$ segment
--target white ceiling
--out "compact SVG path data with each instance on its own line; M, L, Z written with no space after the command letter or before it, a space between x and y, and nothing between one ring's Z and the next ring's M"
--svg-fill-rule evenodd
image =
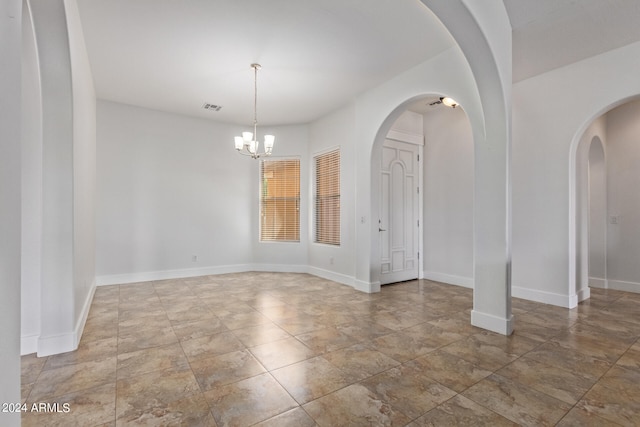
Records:
M78 0L88 52L98 98L159 110L233 123L250 124L253 116L253 61L263 65L258 77L258 118L261 124L288 124L309 122L343 105L356 95L441 52L455 43L432 13L417 0ZM514 82L640 39L640 0L504 0L514 31ZM222 105L219 113L202 109L203 103Z
M640 1L636 0L504 0L513 30L513 81L519 81L533 76L640 40Z

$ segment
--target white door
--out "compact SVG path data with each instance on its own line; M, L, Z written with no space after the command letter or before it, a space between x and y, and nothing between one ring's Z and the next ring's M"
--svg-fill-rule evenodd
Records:
M382 146L380 186L381 190L379 221L380 253L381 263L380 280L381 284L386 284L419 278L419 180L418 163L419 147L413 144L387 139Z

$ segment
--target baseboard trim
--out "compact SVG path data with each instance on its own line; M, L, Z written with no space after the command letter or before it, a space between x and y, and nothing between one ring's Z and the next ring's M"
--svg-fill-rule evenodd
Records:
M513 317L511 314L509 318L503 318L486 313L480 312L476 310L472 310L471 315L471 325L505 335L511 335L513 331Z
M640 293L640 283L607 279L608 289L631 292L636 293Z
M254 271L266 272L301 273L306 273L347 285L366 293L374 293L380 291L380 282L375 282L371 283L362 281L357 281L354 277L316 267L305 265L267 264L237 264L239 265L220 266L192 269L181 269L149 272L96 276L96 285L101 286L145 282L158 280L175 279L208 275L213 275Z
M571 308L573 303L574 308L577 303L577 295L572 296L553 293L521 287L512 286L511 292L513 297L525 299L541 303L554 305L566 308Z
M589 277L589 278L588 282L590 287L605 289L608 288L608 283L607 279L596 277Z
M247 266L248 269L243 271L271 272L292 273L307 273L309 269L306 265L297 265L275 264L254 264ZM214 274L213 272L208 274Z
M48 336L39 336L37 346L37 356L41 357L68 352L76 349L76 341L77 339L75 331L66 333Z
M373 282L368 282L356 279L354 285L353 284L354 289L367 293L375 293L380 292L381 286L380 282L379 281Z
M91 285L91 287L86 299L83 305L82 311L76 323L74 331L75 339L74 346L74 350L77 348L81 339L91 306L94 296L96 288L95 278Z
M474 279L468 277L453 275L442 273L430 271L423 271L422 275L424 279L443 283L450 284L472 289L474 286Z
M181 278L223 274L252 271L252 264L239 264L235 265L219 266L201 268L168 270L145 272L132 273L96 276L96 285L99 286L143 282L158 280L177 279Z
M307 273L319 277L339 283L350 286L355 288L355 282L356 282L354 277L331 271L323 269L317 267L309 266L307 269Z
M21 336L21 340L20 353L21 356L30 354L37 353L38 349L38 344L39 334L29 335Z

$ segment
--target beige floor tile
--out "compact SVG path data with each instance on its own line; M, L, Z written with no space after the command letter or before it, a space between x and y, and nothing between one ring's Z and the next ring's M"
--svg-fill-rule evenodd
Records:
M116 418L119 424L124 424L159 416L172 413L170 405L175 402L179 402L183 399L192 400L198 400L196 396L200 394L200 389L192 371L188 369L175 370L171 369L162 371L155 371L137 376L118 380L116 386Z
M302 404L318 398L348 385L354 382L355 378L349 377L348 374L337 368L325 359L319 356L271 371L271 373L274 377L298 403Z
M407 335L402 332L397 332L392 334L387 335L374 339L368 344L371 348L381 352L395 360L401 362L405 362L435 350L437 347L430 344L420 339Z
M592 377L576 372L572 372L531 359L519 359L496 372L498 374L533 388L572 405L576 403L593 385L595 381Z
M296 407L296 408L259 423L255 424L255 427L316 427L317 425L315 421L300 407Z
M331 327L317 330L297 335L296 338L302 342L315 352L318 353L325 353L347 347L357 342L357 340L335 328Z
M576 406L589 413L613 422L623 425L640 425L640 398L638 400L640 379L640 371L616 365L610 370L606 374L584 397Z
M465 390L491 374L491 371L483 369L476 365L463 359L456 357L441 351L436 351L417 358L405 364L408 366L412 366L419 370L429 377L435 380L449 388L459 393Z
M406 415L411 419L419 417L440 404L455 396L456 392L429 378L419 369L413 366L402 365L369 378L359 383L370 391L377 399L389 403L392 407Z
M248 350L241 350L206 359L202 359L191 362L191 367L202 390L210 390L213 388L239 381L266 372L262 366L251 354Z
M79 345L77 350L70 352L49 356L45 365L44 369L52 369L79 363L113 357L117 355L117 338L114 337L91 341L82 340Z
M43 370L34 385L29 396L28 403L39 402L45 402L51 398L67 394L81 390L93 388L111 383L115 383L116 377L116 356L96 361L90 361L48 370Z
M576 426L639 425L640 321L638 314L640 294L591 288L591 297L572 310L513 298L516 331L508 338L470 325L473 290L426 280L416 280L383 287L380 293L369 294L308 274L249 272L97 287L78 351L42 358L22 356L22 398L24 402L72 403L69 414L24 414L23 424L108 427L131 425L170 425L201 426L244 425L314 427L318 425L499 425L522 424Z
M156 347L127 353L122 353L117 356L117 378L122 379L154 371L170 369L179 370L186 369L189 367L187 359L179 343L169 344L170 345Z
M176 324L173 325L174 332L180 341L190 340L191 339L220 333L228 331L220 319L214 316L203 320L199 320L191 322Z
M290 337L283 340L275 341L249 348L249 350L260 362L269 371L279 368L314 357L318 354L299 341L295 337Z
M79 426L77 427L95 426L115 421L115 382L105 385L90 389L75 392L48 399L44 402L38 402L30 407L28 411L22 414L22 426L27 427L31 426L64 427ZM49 404L49 410L45 407L39 410L39 403Z
M292 336L287 332L273 323L266 323L264 324L233 330L233 334L247 347L252 347L271 342L286 339Z
M391 404L379 398L361 384L354 384L306 404L303 408L321 427L346 426L405 426L411 419L402 413L394 409Z
M324 354L323 357L336 367L345 372L351 377L361 380L399 365L400 363L380 352L367 347L361 344L356 344L346 348Z
M204 393L216 421L219 426L248 426L288 411L298 406L296 402L269 373L265 373L244 380L213 389Z
M412 422L408 427L456 426L481 427L517 426L519 425L491 411L460 395L458 395L441 405L433 409L423 416Z
M186 355L190 362L194 362L198 360L209 358L244 349L246 347L230 332L223 332L217 334L209 335L187 340L181 342L182 347Z
M483 406L523 426L553 426L571 409L570 405L531 388L498 375L493 374L462 393L466 397Z
M178 339L170 326L169 327L155 328L150 327L142 329L142 330L130 331L125 334L120 334L118 338L118 353L125 353L143 349L161 346L178 342Z

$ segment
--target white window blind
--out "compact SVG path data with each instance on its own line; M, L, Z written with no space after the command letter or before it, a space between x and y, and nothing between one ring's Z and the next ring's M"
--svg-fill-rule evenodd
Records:
M300 231L299 209L300 205L300 159L284 159L282 160L262 160L260 171L261 186L260 207L260 241L299 241Z
M332 151L319 155L314 158L315 168L315 242L334 245L340 245L340 151L337 149Z

